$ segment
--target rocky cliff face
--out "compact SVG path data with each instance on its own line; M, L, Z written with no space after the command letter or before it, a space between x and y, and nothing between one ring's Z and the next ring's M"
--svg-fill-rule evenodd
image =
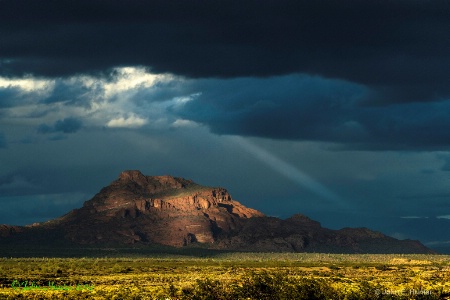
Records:
M183 246L193 243L214 243L220 235L229 234L239 229L240 221L246 219L254 217L262 217L263 214L253 209L247 208L233 199L225 189L201 186L189 180L168 176L144 176L140 171L126 171L121 173L118 179L103 189L89 201L85 202L81 209L73 211L54 222L53 226L63 226L67 228L65 237L73 242L87 244L103 242L136 243L155 243L173 246Z
M60 218L37 225L22 227L1 225L0 230L0 242L13 242L19 239L41 243L50 237L78 244L159 244L178 247L190 245L204 245L210 248L246 251L304 251L382 253L427 253L431 251L417 241L399 241L368 229L344 229L337 231L322 228L320 224L302 215L297 215L285 220L264 216L261 212L244 206L232 198L226 189L217 187L205 187L186 179L169 176L144 176L140 171L125 171L120 174L119 178L103 189L90 200L85 202L82 208L74 210Z

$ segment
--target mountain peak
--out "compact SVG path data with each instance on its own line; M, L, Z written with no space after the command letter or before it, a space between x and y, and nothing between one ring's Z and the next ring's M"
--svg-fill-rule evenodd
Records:
M120 185L131 183L134 183L142 187L146 188L149 194L156 193L167 190L178 189L185 188L191 185L196 185L192 180L188 180L183 178L175 177L169 175L157 176L146 176L142 174L139 170L126 170L121 173L116 183Z
M119 176L119 180L125 181L129 180L134 181L144 179L146 176L142 174L139 170L126 170L122 172L121 173Z

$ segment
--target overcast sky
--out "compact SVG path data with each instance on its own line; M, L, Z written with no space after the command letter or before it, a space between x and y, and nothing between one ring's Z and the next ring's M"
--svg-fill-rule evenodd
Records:
M450 1L287 0L195 1L6 0L0 1L0 223L23 225L55 218L81 205L126 169L138 169L147 175L172 175L191 179L200 184L226 187L235 199L268 215L285 218L295 213L303 213L330 228L365 226L399 238L419 238L432 246L450 244Z

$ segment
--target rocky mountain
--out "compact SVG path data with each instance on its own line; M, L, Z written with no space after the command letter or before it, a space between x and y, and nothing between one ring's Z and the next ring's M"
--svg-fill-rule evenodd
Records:
M225 188L201 186L190 180L169 176L144 176L140 171L125 171L120 174L119 178L103 189L79 209L74 210L59 218L46 222L23 227L0 225L0 244L29 243L43 244L58 241L81 245L121 245L126 244L163 245L177 247L194 246L241 251L303 252L382 253L429 253L433 252L417 241L407 240L398 240L364 228L333 230L323 228L319 223L299 214L285 220L267 216L256 210L249 208L234 200Z

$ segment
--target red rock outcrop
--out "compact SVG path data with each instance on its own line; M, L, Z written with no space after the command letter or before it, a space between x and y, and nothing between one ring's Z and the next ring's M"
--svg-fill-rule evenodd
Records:
M179 247L190 245L204 245L210 248L243 251L290 251L303 252L308 251L321 252L362 253L428 253L433 252L417 241L400 241L365 228L334 230L322 228L320 223L299 214L285 220L265 216L259 211L246 207L233 199L226 189L218 187L207 187L199 185L190 180L169 176L144 176L140 171L125 171L120 174L119 178L103 189L79 209L74 210L57 219L27 227L8 226L4 225L0 226L0 243L28 242L47 243L51 240L61 240L79 244L117 245L122 244L164 245Z
M216 242L219 235L230 234L239 228L241 219L265 216L259 211L246 207L234 200L226 190L222 188L206 187L196 184L190 180L168 176L144 176L140 171L126 171L121 173L118 179L103 189L89 201L85 202L81 209L75 210L58 220L58 224L63 224L66 229L66 238L74 242L83 243L111 242L130 243L142 242L149 243L155 243L172 246L184 246L195 242L212 244Z

